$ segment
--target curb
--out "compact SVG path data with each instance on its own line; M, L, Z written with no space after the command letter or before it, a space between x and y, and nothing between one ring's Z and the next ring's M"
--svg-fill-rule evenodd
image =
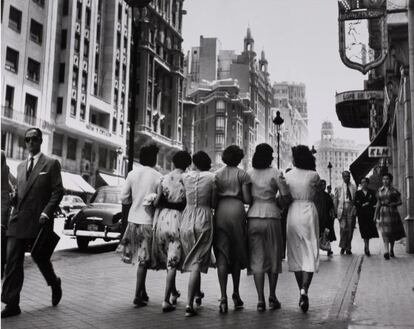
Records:
M347 270L340 289L337 293L330 309L328 318L333 320L344 321L349 319L355 296L357 289L361 271L363 260L363 255L358 255L360 256L353 257L353 259Z

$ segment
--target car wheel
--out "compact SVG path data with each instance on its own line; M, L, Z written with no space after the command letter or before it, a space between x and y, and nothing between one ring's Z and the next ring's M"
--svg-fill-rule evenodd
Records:
M86 250L88 248L89 240L90 242L89 238L85 237L78 237L76 238L78 247L81 250Z

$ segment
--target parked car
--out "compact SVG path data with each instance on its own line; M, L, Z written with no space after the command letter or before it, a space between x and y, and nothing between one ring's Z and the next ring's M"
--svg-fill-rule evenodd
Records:
M64 195L61 201L59 206L62 213L66 216L73 212L76 212L85 207L86 207L86 205L82 198L76 195Z
M78 247L82 250L86 250L90 241L101 237L104 241L119 240L121 236L122 224L122 207L120 197L122 188L119 186L105 186L97 189L95 193L92 197L88 205L75 214L70 214L65 221L63 234L76 237Z

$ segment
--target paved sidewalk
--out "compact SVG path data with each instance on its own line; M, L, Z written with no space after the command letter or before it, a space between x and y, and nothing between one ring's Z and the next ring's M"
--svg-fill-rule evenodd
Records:
M177 274L177 285L182 294L176 311L165 315L160 311L165 281L165 271L149 272L147 283L150 302L147 307L136 309L132 303L135 287L135 279L136 267L124 264L120 260L119 255L114 252L114 245L93 247L86 254L75 250L59 251L53 255L56 271L62 278L63 298L60 304L55 308L51 306L51 294L36 266L31 263L28 256L25 267L25 281L21 297L21 307L23 312L20 316L0 321L4 329L43 328L181 328L303 328L347 328L350 321L350 328L409 328L413 323L407 315L413 304L413 257L399 251L400 256L396 259L386 263L380 254L379 240L372 245L372 252L378 254L368 259L362 256L362 242L356 233L354 247L354 256L339 256L337 246L335 256L329 259L323 252L319 274L315 274L310 291L310 308L308 314L303 315L298 306L298 290L293 274L286 271L286 263L283 264L285 272L280 275L277 292L278 297L282 303L282 309L259 314L256 310L257 298L252 277L243 272L241 282L241 295L245 303L245 309L237 312L232 310L232 303L229 299L229 313L223 316L218 313L219 290L216 271L212 268L208 274L202 276L202 289L206 294L199 316L185 319L184 314L188 274ZM349 314L356 291L355 306Z

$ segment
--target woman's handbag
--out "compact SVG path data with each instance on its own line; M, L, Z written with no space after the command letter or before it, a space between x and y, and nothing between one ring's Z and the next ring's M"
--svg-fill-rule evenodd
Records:
M329 229L326 228L324 232L321 235L319 239L319 248L322 250L326 251L330 251L331 249L331 245L328 235L329 237Z

